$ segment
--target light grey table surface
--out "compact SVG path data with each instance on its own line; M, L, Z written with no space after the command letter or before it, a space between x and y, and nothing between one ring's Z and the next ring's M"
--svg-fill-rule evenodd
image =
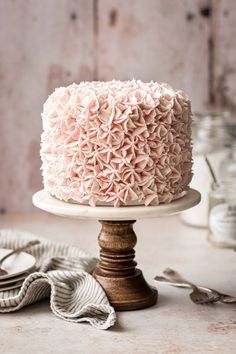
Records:
M100 353L111 354L194 353L214 353L219 354L236 353L236 305L226 305L218 304L210 306L202 306L191 303L188 297L188 290L171 288L163 285L158 285L159 295L159 301L156 306L143 310L128 312L119 312L116 326L107 331L97 330L86 324L74 324L61 320L52 314L47 300L23 309L16 313L0 314L0 352L4 354L29 354L70 353L95 354ZM206 230L191 228L182 224L177 216L137 221L135 228L138 238L138 243L136 247L136 259L147 280L154 285L153 276L161 273L164 268L170 266L178 270L187 278L199 284L209 286L236 296L236 251L214 248L206 242ZM98 254L97 237L99 229L99 224L92 221L79 221L62 218L38 212L34 214L8 214L0 216L0 228L16 228L30 231L38 235L59 241L65 241L82 248L94 255Z

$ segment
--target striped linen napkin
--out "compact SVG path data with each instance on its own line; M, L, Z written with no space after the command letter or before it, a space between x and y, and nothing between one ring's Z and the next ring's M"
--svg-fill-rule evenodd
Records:
M4 313L16 311L27 305L32 304L42 299L50 297L50 305L53 313L57 316L65 320L73 322L88 322L94 327L98 329L107 329L116 323L116 315L114 309L110 305L106 295L99 283L93 278L91 274L98 260L92 257L84 251L75 247L66 244L58 243L39 237L24 231L12 230L0 230L0 248L7 248L14 249L23 245L30 240L40 240L40 244L32 247L28 252L36 258L36 267L38 271L30 274L25 280L21 288L7 291L0 292L0 312Z

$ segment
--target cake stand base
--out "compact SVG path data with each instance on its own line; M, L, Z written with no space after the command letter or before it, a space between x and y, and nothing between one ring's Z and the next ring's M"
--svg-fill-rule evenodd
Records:
M135 254L134 247L137 241L136 235L133 229L133 225L135 221L129 220L127 221L100 221L102 225L101 231L98 237L98 242L101 249L100 252L100 260L93 274L97 280L105 290L111 305L117 310L136 310L154 305L157 301L157 290L149 286L145 280L141 271L135 267L137 264L134 260Z
M147 284L140 270L136 268L137 264L134 259L135 255L134 249L137 239L133 229L133 225L136 219L143 218L153 218L170 215L177 213L192 207L198 204L200 200L200 193L192 189L190 189L185 196L170 203L147 207L143 206L131 206L116 208L109 206L90 207L91 206L68 203L56 199L44 190L37 192L33 197L33 201L34 205L41 209L56 215L78 219L95 220L101 220L102 228L98 237L98 241L100 248L100 259L93 275L105 290L110 302L116 310L135 310L151 306L155 304L157 300L157 291Z

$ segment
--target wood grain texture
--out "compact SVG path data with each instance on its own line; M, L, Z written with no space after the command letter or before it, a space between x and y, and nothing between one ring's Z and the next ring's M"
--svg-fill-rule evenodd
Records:
M39 145L41 129L41 115L43 103L48 95L55 87L68 84L74 81L91 80L93 76L94 59L93 54L94 41L93 20L93 0L80 0L76 1L52 0L22 0L11 1L0 1L0 81L0 129L1 139L0 143L1 165L0 183L1 187L0 198L0 207L2 211L27 210L33 209L31 199L32 195L41 185L41 179L39 151Z
M93 274L96 279L102 286L105 290L111 305L117 310L135 310L153 306L157 301L157 291L148 285L143 276L141 271L136 268L137 263L134 261L135 253L134 248L137 242L137 238L133 228L134 221L130 220L131 221L101 221L102 225L102 228L99 234L98 240L100 248L100 260Z
M209 1L178 0L174 2L174 7L172 0L157 0L144 2L143 0L98 0L98 79L103 80L109 80L115 78L124 80L134 78L146 81L153 80L166 82L177 88L186 90L192 99L194 109L203 109L208 101L208 41L210 26L208 19L201 15L201 9L209 6Z
M40 113L46 97L58 86L82 80L138 79L163 81L187 92L192 97L193 110L204 110L211 106L236 112L235 42L236 30L236 2L232 0L147 0L13 0L0 0L0 160L1 164L0 185L0 213L7 211L26 211L33 210L31 199L32 194L41 188L41 179L39 151L40 134L42 129Z
M213 0L213 29L214 51L214 80L215 104L222 109L229 110L235 117L236 113L236 45L235 47L236 39L236 2L233 0Z

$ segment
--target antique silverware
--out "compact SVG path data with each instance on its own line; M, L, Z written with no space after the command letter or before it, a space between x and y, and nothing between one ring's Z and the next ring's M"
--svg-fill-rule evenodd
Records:
M9 257L13 255L14 254L21 252L27 249L32 246L36 245L40 243L40 241L36 240L28 242L26 245L25 245L14 250L6 255L1 259L0 260L0 276L3 276L8 274L8 272L4 269L2 267L3 262Z
M236 303L236 297L226 294L222 293L217 291L217 292L220 296L220 297L219 301L226 304L231 304ZM211 289L209 288L209 290L213 290ZM206 287L205 289L207 289Z
M184 284L188 284L190 288L191 287L193 291L189 294L190 298L194 303L199 304L206 304L213 303L219 300L220 296L215 292L208 292L204 290L200 289L194 284L193 283L186 280L177 272L169 268L163 272L163 273L170 278L177 283Z
M226 294L224 294L216 290L206 287L201 286L197 286L199 290L207 291L212 293L213 292L217 293L219 296L220 297L218 301L222 303L229 304L231 304L236 303L236 297ZM172 280L162 276L156 276L154 279L157 281L162 282L162 283L176 287L185 288L191 288L191 286L189 284L185 283L181 283L173 281Z

